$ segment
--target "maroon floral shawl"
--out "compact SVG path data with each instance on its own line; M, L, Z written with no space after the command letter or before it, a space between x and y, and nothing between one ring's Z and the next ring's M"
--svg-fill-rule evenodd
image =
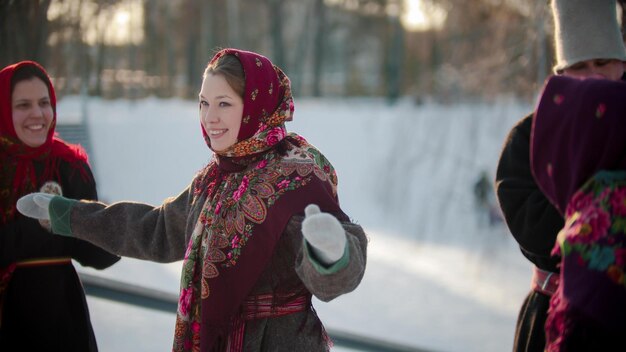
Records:
M536 110L531 137L531 158L532 170L539 187L565 217L565 225L560 234L561 241L556 243L552 255L560 257L560 285L551 299L546 326L546 350L551 352L587 349L582 343L589 343L600 350L602 345L625 344L623 337L626 327L626 171L626 83L603 80L581 80L564 77L553 77L548 80Z
M35 190L37 184L43 180L58 179L58 165L61 160L67 161L85 178L92 177L85 172L83 165L88 162L87 155L82 147L66 143L55 135L56 117L56 95L53 87L48 79L47 85L51 104L54 112L52 125L49 130L47 138L44 144L35 148L30 147L22 143L17 136L13 124L11 94L11 80L15 71L20 67L29 65L37 67L46 75L44 68L34 61L22 61L3 68L0 72L0 209L0 225L7 223L15 217L16 211L15 205L18 198ZM45 166L42 174L37 178L33 164L34 160L45 160Z
M173 351L225 351L228 334L243 302L274 255L275 246L290 218L296 214L302 214L307 204L316 203L324 211L333 213L343 220L348 219L340 209L336 193L337 181L335 172L328 160L314 147L297 134L286 134L284 122L292 119L294 109L289 80L283 72L266 58L255 53L232 49L223 49L212 60L224 55L235 55L242 63L246 79L242 125L235 145L224 151L215 153L215 157L197 178L196 190L207 197L184 258ZM210 147L205 130L203 134Z

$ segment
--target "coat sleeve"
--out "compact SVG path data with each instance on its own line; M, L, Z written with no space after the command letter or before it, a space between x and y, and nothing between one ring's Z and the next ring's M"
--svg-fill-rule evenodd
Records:
M119 261L120 257L109 252L89 242L78 239L70 239L76 243L73 243L71 257L84 266L92 267L100 270L109 267ZM66 187L64 187L66 196L77 199L98 200L96 186L92 172L88 165L84 163L83 168L84 173L82 174L73 169L67 176Z
M318 261L312 253L306 241L302 240L302 249L296 260L296 272L308 290L320 300L327 302L343 294L353 291L360 283L364 275L366 265L367 249L368 240L366 235L361 226L348 222L343 222L342 225L345 229L347 238L344 256L336 263L328 267ZM294 217L290 222L289 227L297 227L298 232L302 237L301 230L302 217Z
M556 209L541 192L532 175L530 167L530 133L533 115L529 115L512 128L505 142L498 164L495 183L497 197L508 227L510 231L520 246L522 252L532 263L545 270L556 271L557 258L552 258L550 254L559 231L564 226L564 221Z
M167 198L160 206L156 207L147 204L125 201L108 205L100 202L84 201L77 202L72 205L69 224L73 237L88 241L110 252L118 255L159 262L171 262L183 259L186 248L187 238L186 224L190 211L193 191L188 188L175 197Z

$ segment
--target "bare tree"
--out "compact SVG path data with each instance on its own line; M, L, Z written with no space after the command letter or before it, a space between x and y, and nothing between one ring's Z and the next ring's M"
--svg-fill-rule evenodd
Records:
M617 0L617 4L618 3L622 14L622 18L620 22L622 25L622 36L626 41L626 0Z
M314 34L315 32L313 55L313 71L312 94L315 97L321 97L321 88L322 66L324 61L325 49L326 11L326 7L323 0L314 0L314 11L315 25Z
M227 3L228 27L229 46L236 47L240 46L240 21L239 0L229 0Z
M441 62L435 73L434 90L431 94L450 98L467 97L489 98L504 93L531 97L535 90L537 84L547 73L547 62L551 61L547 38L547 0L535 0L524 2L518 2L510 0L478 0L469 2L461 0L424 0L431 4L436 5L446 12L446 19L437 36L441 55Z
M17 61L28 59L37 61L45 65L47 64L47 55L48 23L46 18L48 9L50 5L50 0L33 0L29 1L7 0L0 0L0 65L4 66Z
M274 64L286 70L286 65L283 40L283 20L282 22L284 7L284 0L267 0L268 11L271 15L272 19L270 21L270 35L272 39L273 55L272 54Z
M390 5L396 7L390 11L387 17L386 36L385 40L384 61L385 62L384 79L386 83L386 94L388 101L392 103L399 98L401 94L402 78L402 67L404 56L404 29L400 21L400 16L402 5L400 2L394 1Z
M175 33L170 29L174 27L178 7L174 7L172 2L165 2L157 0L144 0L144 40L142 45L143 55L143 68L147 74L156 84L150 86L158 96L173 96L175 87L173 83L176 76L176 48L174 44L176 41Z

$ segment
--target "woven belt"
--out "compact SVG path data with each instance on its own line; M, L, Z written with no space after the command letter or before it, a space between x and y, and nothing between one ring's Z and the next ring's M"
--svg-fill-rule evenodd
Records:
M10 265L4 268L0 268L0 326L1 324L2 310L4 302L4 293L6 289L7 289L13 274L16 268L34 267L52 265L58 265L71 264L71 257L58 257L56 258L41 258L31 259L25 260L10 264Z
M55 258L41 258L31 259L20 261L16 263L16 267L28 267L41 266L56 265L71 264L71 257L57 257Z
M0 268L0 296L8 286L8 285L16 268L32 267L54 265L60 265L71 264L71 257L57 257L55 258L39 258L23 260L18 262L13 263L8 266L4 268Z
M263 294L265 295L249 296L243 304L243 314L235 321L233 330L229 335L226 352L238 352L243 351L243 346L246 321L264 318L270 318L288 315L299 312L305 311L311 306L311 297L307 295L298 296L286 304L279 306L272 306L274 298L273 294Z
M533 274L531 283L531 287L533 290L546 295L551 296L555 293L558 287L559 283L559 274L554 272L546 271L534 266L533 269Z

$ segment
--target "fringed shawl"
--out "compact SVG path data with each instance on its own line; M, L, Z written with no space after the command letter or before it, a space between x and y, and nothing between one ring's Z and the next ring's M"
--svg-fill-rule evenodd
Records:
M242 64L246 77L243 117L237 143L223 152L218 152L196 180L196 192L207 197L188 247L184 259L173 351L224 351L234 320L240 312L241 305L274 255L274 249L290 218L296 214L303 214L304 207L311 203L318 204L322 210L339 216L341 220L348 220L340 208L337 197L337 180L335 172L328 160L302 137L292 133L287 135L284 123L292 119L294 109L289 80L283 72L266 58L254 53L232 49L225 49L218 53L213 60L223 55L235 55ZM207 135L203 128L203 134L210 147Z

